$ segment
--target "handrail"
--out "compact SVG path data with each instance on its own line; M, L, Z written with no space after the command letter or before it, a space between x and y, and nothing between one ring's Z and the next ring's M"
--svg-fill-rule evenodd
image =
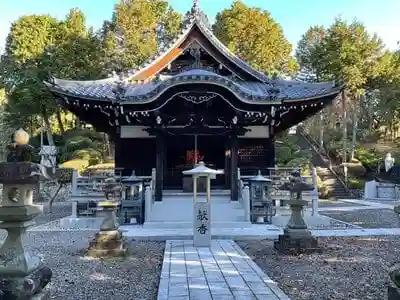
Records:
M298 132L311 146L314 152L319 155L322 160L324 161L325 159L323 155L320 152L315 144L319 144L314 140L314 143L312 142L313 138L309 135L306 132L302 126L297 127L300 129ZM352 191L348 188L347 184L342 180L338 174L332 167L332 160L329 156L327 149L322 149L325 151L328 162L329 160L328 168L341 184L347 192L351 194L352 195L354 195Z

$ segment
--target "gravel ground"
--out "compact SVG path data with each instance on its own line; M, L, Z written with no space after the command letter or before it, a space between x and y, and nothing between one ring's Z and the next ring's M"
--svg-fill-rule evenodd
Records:
M273 248L273 241L245 241L237 242L241 247L273 280L277 281L282 290L294 300L382 300L387 298L387 272L389 266L400 259L400 239L391 237L380 237L368 238L362 238L318 238L319 244L323 248L323 252L318 254L295 256L278 255Z
M364 206L361 204L354 203L348 202L343 202L339 200L332 200L334 201L328 200L322 200L320 199L318 203L318 206L321 207L349 207L360 206Z
M70 202L59 202L61 203L55 202L52 207L52 211L50 214L49 212L47 203L43 205L44 207L43 213L38 216L33 220L35 220L37 225L36 226L44 224L71 215L72 205Z
M349 223L360 226L364 228L400 228L400 219L397 214L394 213L393 210L387 209L369 209L367 210L345 211L341 211L321 212L321 215L323 215L343 221Z
M322 224L317 225L313 224L308 225L308 229L311 230L328 230L341 229L345 229L358 228L357 226L350 224L348 224L341 222L340 221L331 219L329 223L329 224L324 225Z
M51 299L64 300L83 300L87 299L106 300L152 300L157 298L158 284L163 259L164 243L154 242L129 242L130 256L126 258L110 259L105 260L89 259L82 256L94 234L86 232L30 232L27 236L27 246L33 252L42 256L47 266L51 268L53 272L52 282L48 286L51 292ZM1 234L1 239L4 239L4 234Z

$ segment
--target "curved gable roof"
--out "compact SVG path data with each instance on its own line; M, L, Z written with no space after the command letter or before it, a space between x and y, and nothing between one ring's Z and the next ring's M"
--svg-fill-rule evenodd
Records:
M204 39L212 45L220 55L246 73L251 81L257 81L265 83L269 82L271 79L261 72L257 71L244 61L230 51L213 33L207 23L204 13L198 9L192 9L185 19L181 33L169 44L162 48L140 67L133 69L127 72L124 77L128 80L145 80L158 73L181 54L191 43L193 40L197 40L199 37L194 33L200 32ZM151 70L150 72L145 72Z

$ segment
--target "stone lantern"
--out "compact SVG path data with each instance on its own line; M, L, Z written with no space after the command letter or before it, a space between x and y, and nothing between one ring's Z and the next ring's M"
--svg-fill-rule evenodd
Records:
M123 195L121 200L120 215L120 219L122 224L138 223L143 223L144 219L143 213L144 185L143 179L137 177L134 170L129 177L122 179L123 186Z
M303 182L300 175L300 172L294 172L290 181L284 184L279 188L282 190L289 190L290 194L290 200L288 201L291 211L291 216L289 221L284 230L284 234L279 236L279 240L275 242L274 247L280 252L286 254L290 254L311 253L319 249L317 243L317 239L313 237L307 227L302 215L303 208L308 204L308 201L302 199L302 193L306 191L313 191L315 186Z
M132 173L129 177L122 179L122 183L126 186L125 190L123 191L123 195L122 200L126 200L135 201L141 200L143 196L143 179L137 177L134 170Z
M3 185L3 199L0 206L0 228L6 230L8 234L6 239L0 248L0 293L2 299L42 299L49 297L48 292L44 292L43 289L50 281L52 276L52 271L41 262L40 258L28 252L25 247L24 240L27 228L36 223L32 220L43 211L43 206L33 204L33 189L36 188L40 180L46 179L50 179L44 166L32 162L33 152L33 147L28 144L29 140L29 135L21 129L14 133L14 142L7 147L8 151L7 162L0 163L0 181Z
M211 180L215 176L219 174L223 174L223 172L217 170L211 169L205 166L204 162L200 162L194 169L183 171L184 175L193 175L193 241L195 247L211 247ZM206 199L198 197L197 187L197 183L200 178L205 178L206 182Z
M250 186L250 199L251 207L252 211L255 210L255 214L261 219L260 222L262 223L264 222L271 223L271 219L274 213L273 210L273 205L271 197L271 192L272 180L263 176L262 175L260 170L257 175L249 180ZM259 222L259 220L252 220L252 222L256 221Z
M121 256L125 254L126 250L126 246L121 233L118 228L119 226L117 219L116 212L120 202L122 190L121 184L116 181L115 178L107 178L104 185L105 201L98 201L97 212L97 216L104 218L100 228L100 232L95 235L94 240L90 242L89 248L86 254L87 256L96 257Z

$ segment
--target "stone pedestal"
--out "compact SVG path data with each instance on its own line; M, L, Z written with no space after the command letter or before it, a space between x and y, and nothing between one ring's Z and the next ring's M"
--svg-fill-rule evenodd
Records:
M86 253L86 256L95 257L111 257L122 256L126 254L126 244L121 232L118 229L118 223L116 215L117 202L116 204L114 201L108 201L104 202L99 202L99 210L97 216L104 217L103 223L100 228L100 232L95 235L94 239L90 242L89 247Z
M201 202L201 201L197 199L194 203L193 220L194 229L193 227L193 237L194 247L211 247L211 203L208 201Z

